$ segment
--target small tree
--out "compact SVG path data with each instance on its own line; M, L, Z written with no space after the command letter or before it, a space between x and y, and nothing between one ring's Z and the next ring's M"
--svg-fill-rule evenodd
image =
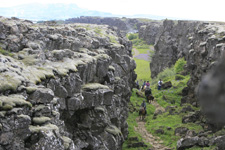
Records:
M176 61L174 68L175 66L175 72L178 73L182 72L184 69L185 68L183 68L186 63L185 59L183 58L185 57L178 59L177 62Z

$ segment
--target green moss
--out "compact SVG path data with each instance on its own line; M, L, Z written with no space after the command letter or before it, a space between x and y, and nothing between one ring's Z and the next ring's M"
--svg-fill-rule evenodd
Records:
M1 81L0 87L0 91L2 92L7 90L11 90L15 92L16 91L18 86L21 85L23 79L15 73L0 73L0 83Z
M95 28L94 31L95 33L102 36L103 34L101 29L99 28Z
M1 100L0 103L0 107L4 106L3 105Z
M110 59L110 57L106 54L100 54L94 57L97 59L102 59L100 60Z
M9 104L6 104L2 106L2 110L10 110L14 107L13 106Z
M58 132L59 130L57 126L52 124L47 124L43 126L35 126L31 125L29 126L29 130L33 133L37 133L41 131L47 132L48 131L53 131L54 130Z
M36 124L43 124L51 120L49 117L43 117L45 116L41 117L35 117L33 118L33 122Z
M26 90L28 94L35 92L37 89L37 87L33 87L29 86L30 87L25 87Z
M110 65L109 68L109 70L114 71L115 71L115 68L114 67Z
M45 105L39 105L35 108L35 112L39 111L46 107Z
M26 106L24 105L31 107L32 107L32 104L30 102L26 101L24 97L21 95L12 95L8 96L0 96L0 101L3 103L4 107L6 104L9 108L8 104L9 105L13 107L16 106Z
M104 129L106 130L106 131L114 135L122 135L121 131L115 126L114 125L110 125Z
M8 52L10 51L3 50L0 46L0 54L4 54L2 55L13 57L14 55L15 54Z
M65 136L62 137L62 138L64 146L64 149L68 149L70 145L70 143L73 141L71 139Z
M30 66L35 65L38 60L36 59L36 55L27 55L29 56L24 56L24 60L23 58L22 61L25 65Z
M118 40L114 35L110 35L108 36L109 38L111 43L114 43L119 44Z
M60 113L56 111L52 111L52 113L55 117L56 116L60 115Z
M6 111L0 111L0 117L4 117L6 113Z
M21 114L22 115L18 115L19 118L23 118L27 120L31 120L30 116Z
M95 110L103 112L105 112L105 109L103 107L99 106L100 107L95 107Z
M91 83L83 85L82 89L85 90L92 90L105 89L109 89L109 87L98 83Z

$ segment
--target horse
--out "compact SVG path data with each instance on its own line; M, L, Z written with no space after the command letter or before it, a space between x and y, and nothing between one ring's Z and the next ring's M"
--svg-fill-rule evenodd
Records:
M149 103L150 105L152 100L153 101L154 100L154 96L150 95L147 97L147 99Z
M145 119L146 111L144 108L145 107L141 107L139 111L139 117L140 115L139 120L144 120Z

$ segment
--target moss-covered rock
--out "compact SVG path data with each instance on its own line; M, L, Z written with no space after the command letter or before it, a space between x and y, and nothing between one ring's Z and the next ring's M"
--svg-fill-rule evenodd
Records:
M65 136L62 137L64 148L64 149L68 149L72 141L71 139Z
M29 126L29 130L33 133L37 133L41 131L48 132L46 131L51 131L56 130L54 131L59 131L59 128L55 125L51 124L47 124L43 126L35 126L31 125Z
M23 118L27 120L31 120L30 116L22 114L17 116L19 118Z
M40 117L35 117L34 116L33 121L35 124L40 124L38 125L46 123L51 120L49 117L45 117L44 116Z
M5 110L6 108L11 109L15 106L25 106L32 107L32 104L30 102L26 101L24 97L21 95L12 95L8 96L0 96L0 100L3 104L3 107L6 107Z
M109 126L105 128L105 132L106 131L116 136L121 135L122 135L121 131L115 126L113 125L109 125Z
M83 85L82 89L85 90L92 90L105 89L109 89L109 87L98 83L91 83Z

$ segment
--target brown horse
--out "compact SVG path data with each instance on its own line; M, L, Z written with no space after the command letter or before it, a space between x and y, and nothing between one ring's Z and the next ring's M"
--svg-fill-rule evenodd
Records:
M150 95L147 97L147 99L149 103L150 105L152 100L153 101L154 100L154 96Z
M144 108L145 107L141 107L139 111L139 117L140 115L139 120L144 120L145 119L146 111Z

